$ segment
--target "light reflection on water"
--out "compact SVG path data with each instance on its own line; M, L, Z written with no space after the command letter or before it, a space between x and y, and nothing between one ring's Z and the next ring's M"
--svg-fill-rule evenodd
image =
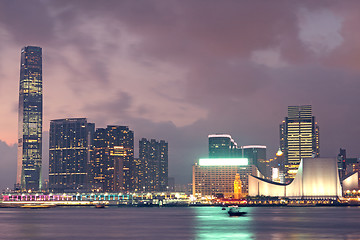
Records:
M241 208L249 213L245 216L239 217L228 217L225 210L221 214L218 208L199 208L195 209L196 215L196 239L202 240L219 239L268 239L272 240L287 239L291 240L314 239L360 239L360 208L356 207L261 207L257 208Z
M245 216L233 217L229 217L226 210L222 210L218 207L211 207L213 208L205 207L199 207L195 208L196 216L196 223L195 227L196 235L196 239L202 240L219 239L253 239L253 234L249 230L252 219L251 218L251 213L253 209L249 208L242 208L249 213Z
M192 228L194 219L193 210L189 208L123 208L111 207L103 209L98 209L86 207L80 207L62 208L61 207L50 209L0 209L0 239L50 239L54 240L61 239L153 239L194 239Z
M273 240L284 239L296 240L309 239L360 239L360 207L283 207L241 208L249 214L239 217L228 217L227 212L218 207L161 208L112 208L98 209L85 207L75 208L33 209L0 209L0 239L49 239L53 240L62 239L183 239L209 240L214 239L269 239Z

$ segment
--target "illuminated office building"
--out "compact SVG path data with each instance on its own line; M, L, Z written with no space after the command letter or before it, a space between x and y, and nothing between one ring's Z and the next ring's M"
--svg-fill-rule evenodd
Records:
M266 159L266 146L258 145L249 145L245 146L241 146L242 156L243 158L247 158L249 161L249 165L255 165L259 170L266 178L270 178L270 166L268 166Z
M136 166L134 159L134 133L126 126L113 126L111 125L106 128L97 128L95 134L93 152L90 165L90 182L92 190L97 190L107 192L132 191L133 189L134 181L133 172Z
M311 105L305 105L301 106L288 106L288 115L280 126L280 146L286 160L286 163L288 178L293 179L295 176L299 166L301 159L305 158L314 157L319 157L319 128L316 123L315 118L312 114L312 109Z
M95 124L91 123L88 123L86 118L70 118L68 119L63 119L53 120L50 122L49 159L49 187L50 191L58 192L87 191L88 175L88 164L90 160L92 141L94 132Z
M36 191L41 190L41 177L42 155L42 123L43 107L42 74L42 50L40 47L28 46L22 49L21 54L20 76L18 120L18 148L17 171L16 186L23 191Z
M242 184L241 191L243 192L237 194L245 197L248 193L248 176L251 175L262 177L260 173L254 165L248 165L248 159L244 158L202 158L204 159L199 159L199 163L196 163L193 167L192 181L193 191L192 191L194 196L211 196L224 195L224 197L234 197L234 183L237 173L240 177L240 181Z
M159 191L164 191L168 190L168 143L163 140L158 141L154 139L149 140L143 137L139 142L139 152L138 167L134 174L137 178L135 190L138 191L150 192Z
M208 135L209 147L209 157L212 158L224 158L235 157L240 156L241 152L238 151L237 147L237 143L232 139L231 135L225 134L210 134L212 135Z

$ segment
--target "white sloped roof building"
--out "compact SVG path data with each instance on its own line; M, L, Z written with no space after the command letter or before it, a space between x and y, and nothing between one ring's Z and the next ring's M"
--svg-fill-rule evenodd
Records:
M260 196L283 197L293 198L297 199L301 198L306 199L329 198L340 197L342 196L342 190L338 173L337 164L337 158L303 158L300 164L294 180L289 184L282 184L269 181L253 176L249 175L249 196Z

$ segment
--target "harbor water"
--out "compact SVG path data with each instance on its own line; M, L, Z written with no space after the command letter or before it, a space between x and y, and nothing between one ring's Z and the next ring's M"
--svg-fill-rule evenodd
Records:
M110 207L99 209L88 207L56 207L58 208L40 209L0 208L0 239L50 239L54 240L61 239L197 239L201 240L214 239L319 239L360 239L360 207L256 207L242 208L242 210L248 212L246 216L234 217L229 217L227 212L218 207L170 207L166 208Z

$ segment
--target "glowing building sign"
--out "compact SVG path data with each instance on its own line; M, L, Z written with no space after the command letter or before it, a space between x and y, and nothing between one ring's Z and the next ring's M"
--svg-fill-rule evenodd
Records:
M199 165L202 166L239 166L248 165L248 159L246 158L200 158L199 161Z

